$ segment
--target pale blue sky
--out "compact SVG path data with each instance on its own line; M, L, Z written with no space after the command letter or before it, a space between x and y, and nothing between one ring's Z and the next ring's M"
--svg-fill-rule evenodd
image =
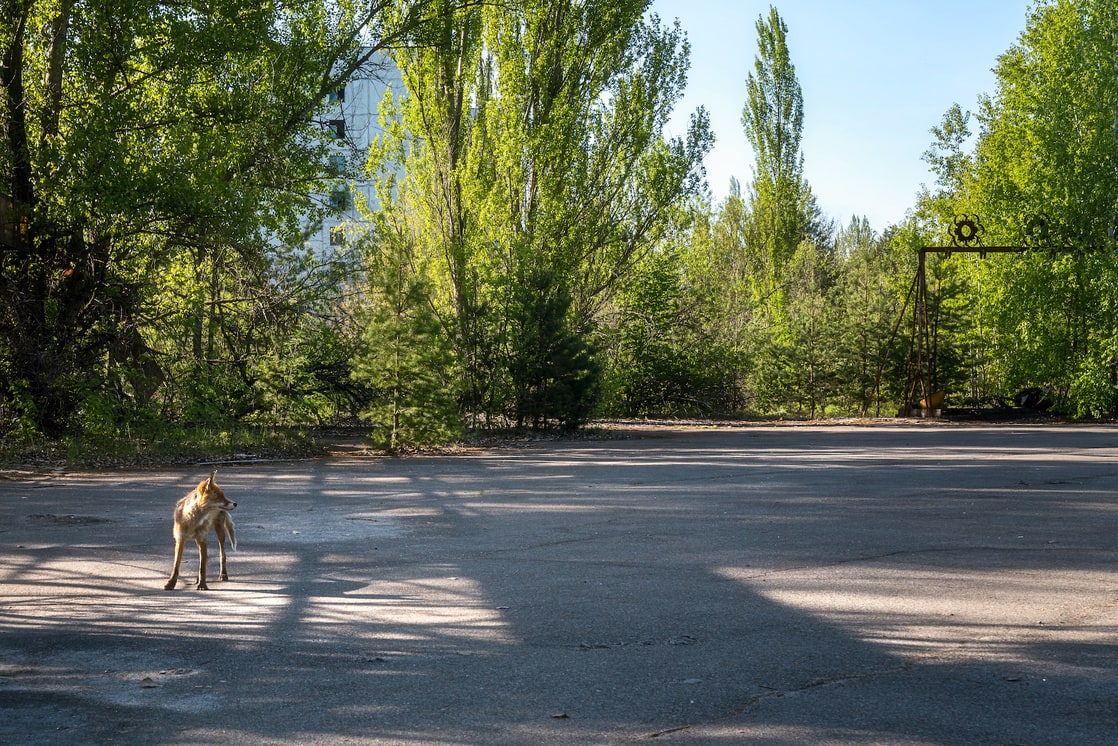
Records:
M902 219L914 202L921 185L935 182L921 156L932 141L930 131L953 102L973 111L980 95L995 92L993 69L998 56L1015 44L1025 25L1029 0L780 0L654 0L650 9L668 23L677 17L691 44L691 65L687 94L677 108L671 134L681 134L693 110L705 105L718 141L706 162L708 180L716 203L725 198L732 175L745 186L752 178L752 152L740 122L746 98L745 80L756 55L756 20L774 4L789 29L788 44L803 92L805 115L803 146L806 175L824 212L845 226L853 215L868 217L873 228L879 232Z

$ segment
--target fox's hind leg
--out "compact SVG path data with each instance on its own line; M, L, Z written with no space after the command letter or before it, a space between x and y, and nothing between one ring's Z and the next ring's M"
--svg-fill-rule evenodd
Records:
M176 540L173 567L171 575L164 587L165 590L174 590L178 579L184 548L184 539L178 537Z

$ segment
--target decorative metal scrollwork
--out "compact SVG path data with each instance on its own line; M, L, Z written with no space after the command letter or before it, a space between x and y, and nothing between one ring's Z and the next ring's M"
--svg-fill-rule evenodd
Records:
M978 216L962 214L955 216L952 227L948 228L952 246L960 248L973 248L981 245L982 236L985 231Z
M945 245L925 247L924 251L936 251L946 257L957 251L978 254L985 257L988 252L1003 253L1043 250L1052 254L1073 252L1078 253L1095 250L1088 236L1083 234L1069 238L1065 229L1067 225L1061 214L1054 219L1042 212L1030 212L1021 216L1020 222L1014 221L1019 228L1020 244L1014 245L999 244L990 246L986 244L986 229L978 215L966 214L955 214L947 228L948 241ZM998 236L1006 235L1004 228L996 232Z
M1025 216L1024 229L1024 238L1026 246L1030 248L1047 248L1052 246L1052 238L1048 216L1042 213L1032 213Z

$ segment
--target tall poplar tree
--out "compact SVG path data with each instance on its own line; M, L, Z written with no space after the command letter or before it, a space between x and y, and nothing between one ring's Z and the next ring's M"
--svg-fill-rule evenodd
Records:
M385 136L405 138L408 157L400 162L402 178L380 198L385 209L408 212L420 246L445 261L445 298L435 301L455 335L465 409L524 419L524 403L552 402L568 411L530 412L530 421L570 423L569 413L590 411L585 402L569 403L569 392L594 393L586 343L599 311L642 256L658 243L670 223L672 210L701 188L702 160L712 140L704 111L698 111L685 138L668 139L663 130L686 81L688 48L679 26L665 27L656 16L646 17L649 0L516 0L512 3L479 5L441 15L443 45L400 52L397 58L408 92L399 104L404 127Z
M755 287L761 295L767 296L779 287L784 266L790 261L800 242L808 237L818 217L818 210L809 186L804 178L801 145L803 123L803 98L787 43L788 28L775 7L770 7L768 17L759 17L756 23L758 50L753 69L747 76L747 101L742 112L742 124L755 153L754 176L750 191L752 226L749 238Z

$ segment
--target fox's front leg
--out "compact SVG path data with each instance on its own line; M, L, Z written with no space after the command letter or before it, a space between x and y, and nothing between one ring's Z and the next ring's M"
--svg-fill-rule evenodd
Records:
M207 547L205 539L196 541L199 551L200 561L197 582L195 586L195 590L209 590L206 581Z
M176 539L174 559L172 572L170 578L164 586L164 590L174 590L178 579L184 548L184 539Z
M226 552L226 516L222 516L223 519L218 521L215 525L215 531L218 543L219 553L219 567L220 571L219 578L222 582L228 580Z

